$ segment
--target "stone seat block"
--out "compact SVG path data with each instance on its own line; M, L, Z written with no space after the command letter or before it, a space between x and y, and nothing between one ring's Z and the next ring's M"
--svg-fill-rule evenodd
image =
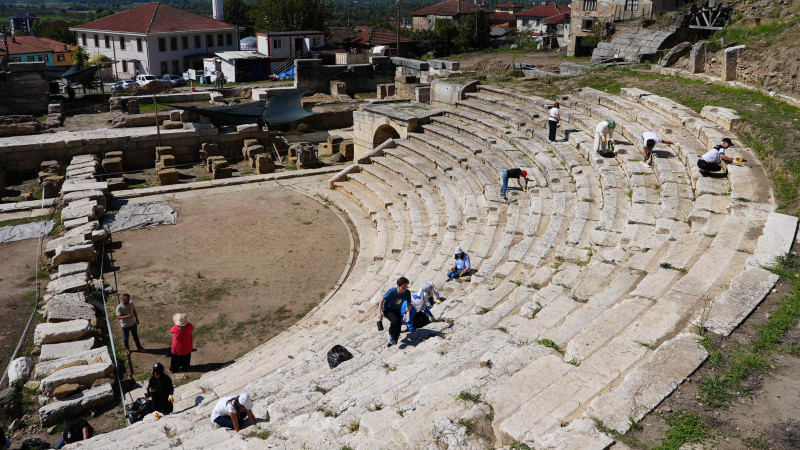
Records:
M40 346L45 344L65 342L86 337L90 335L94 332L94 328L88 320L81 319L58 323L45 323L37 325L34 331L34 344Z
M156 160L160 160L162 156L167 155L174 155L175 154L172 146L158 146L155 148L156 156Z
M182 129L184 124L180 121L168 120L164 120L161 125L161 127L168 130L171 129Z
M58 271L57 273L59 277L63 277L71 275L83 273L88 275L89 269L90 267L88 262L76 262L78 263L67 264L63 264L58 267Z
M55 372L40 381L40 391L46 395L51 395L54 389L63 384L77 384L87 386L91 386L94 381L101 378L106 378L112 374L114 366L111 364L102 362L85 365L80 365L66 368Z
M84 262L95 263L97 256L93 243L84 243L86 244L70 245L63 245L56 248L52 261L53 268L65 263Z
M46 361L40 361L35 367L34 373L32 379L41 380L66 365L73 364L77 362L86 364L93 363L99 363L101 362L111 364L113 361L106 347L101 347L59 357ZM47 344L50 346L63 345L61 344Z
M42 345L41 352L39 358L40 361L47 361L59 359L69 356L86 352L94 348L95 344L95 338L90 336L86 338L58 343L48 344Z
M171 168L167 168L158 170L158 175L159 181L162 186L166 185L179 184L179 173L177 169Z
M84 412L110 402L114 401L114 392L111 384L104 384L104 385L92 388L61 400L50 403L40 408L39 413L40 420L43 426L49 426L70 417L79 416Z
M106 173L121 173L123 170L122 158L116 157L108 157L103 160L101 164L103 169Z
M121 151L109 151L105 153L105 158L123 158L123 152Z
M103 206L107 205L106 204L106 196L104 192L97 190L90 190L84 191L73 192L66 194L62 195L62 202L66 207L75 202L82 200L92 200Z
M256 174L264 174L273 173L275 170L275 164L273 160L268 155L262 154L256 156Z
M206 166L207 172L211 173L213 170L214 163L218 161L226 161L225 157L221 156L208 156L207 160L206 161Z
M92 304L88 303L84 292L75 292L71 293L65 293L56 295L46 304L44 308L47 321L52 323L80 319L90 320L96 317L95 308Z
M58 294L85 291L89 286L89 281L88 276L84 273L76 273L78 274L69 275L50 281L47 286L47 292L51 294Z
M243 142L243 146L246 147L250 147L255 145L259 145L259 143L258 139L254 139L250 138L252 139L244 139Z
M233 168L226 166L215 167L212 177L213 180L231 178L233 174Z
M162 155L160 159L159 158L159 163L164 167L171 167L175 166L175 163L176 159L174 155Z

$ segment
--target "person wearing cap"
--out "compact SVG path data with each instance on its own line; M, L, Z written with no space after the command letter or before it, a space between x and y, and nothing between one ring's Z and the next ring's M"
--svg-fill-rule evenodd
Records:
M721 164L722 160L728 163L735 161L733 159L725 155L725 151L732 146L732 142L730 138L724 138L721 145L717 145L713 147L698 159L697 164L701 174L705 176L710 172L714 171L714 172L722 170Z
M165 414L169 414L173 411L172 396L174 389L171 378L164 373L164 367L160 362L153 365L152 375L147 385L147 396L151 398L153 410Z
M549 131L549 141L554 142L556 139L556 131L561 122L560 109L560 104L556 101L553 106L549 111L549 117L548 121Z
M67 424L62 434L62 438L57 444L55 448L60 449L66 445L80 441L87 440L92 437L93 429L89 423L84 419L77 419Z
M174 326L170 330L173 336L171 351L171 358L169 372L172 373L182 370L188 370L191 362L191 354L193 350L193 343L192 334L194 327L188 320L187 314L176 313L173 317Z
M433 282L429 281L424 283L418 292L417 296L423 299L423 301L427 303L431 306L435 305L434 304L434 296L435 298L435 303L440 305L441 301L441 297L439 292L436 286Z
M466 275L470 270L470 259L467 253L464 252L462 248L458 246L455 251L454 263L451 269L448 273L448 278L447 282L451 281L456 278Z
M132 335L138 351L144 351L145 349L139 341L138 330L139 319L134 305L130 298L129 294L126 293L121 296L120 302L115 311L123 333L123 341L126 354L130 354L129 339L129 335Z
M527 189L527 171L520 168L513 168L503 172L502 177L501 195L503 199L507 200L506 194L508 186L508 179L516 179L517 183L519 187L525 190ZM520 179L520 177L524 178L526 182L524 187Z
M604 153L608 148L609 141L612 141L613 133L615 129L616 125L615 121L610 119L599 122L595 129L594 151L598 153Z
M224 397L217 401L214 407L210 419L214 423L222 427L233 429L238 433L244 420L249 419L254 426L257 422L252 412L253 403L248 393L242 393L242 394Z
M649 169L652 166L649 163L650 157L651 159L653 149L656 143L673 144L675 143L671 141L665 140L660 137L655 133L651 131L647 131L642 134L641 140L644 154L643 155L644 158L641 164Z
M397 286L388 290L382 298L379 307L379 320L382 320L384 316L390 321L388 343L387 347L397 344L401 330L402 320L402 307L403 303L411 300L411 293L408 288L409 284L409 280L404 277L400 277L397 281Z
M434 319L427 302L425 302L419 295L413 295L411 301L404 301L401 308L401 312L403 315L403 322L407 327L409 332L413 332L418 328L422 328L431 323Z

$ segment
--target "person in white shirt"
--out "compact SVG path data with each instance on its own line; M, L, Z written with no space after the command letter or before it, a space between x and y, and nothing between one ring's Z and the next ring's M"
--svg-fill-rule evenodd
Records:
M709 172L722 170L721 161L733 162L733 159L725 155L725 151L732 146L732 142L730 138L724 138L721 145L715 146L701 156L697 163L699 169L702 175L706 176Z
M555 102L553 106L549 111L549 117L548 121L549 129L549 141L554 142L556 139L556 130L559 125L561 121L560 110L560 106L558 102Z
M433 307L434 303L434 296L435 298L435 303L440 305L441 301L441 297L439 292L435 284L429 281L422 285L417 295L419 297L426 303Z
M644 158L642 162L641 162L644 167L650 168L649 160L651 159L653 149L656 143L673 144L675 143L671 141L665 140L660 137L655 133L651 131L647 131L642 134L641 140L644 154Z
M613 134L616 124L614 120L606 120L599 122L595 129L594 151L598 153L605 152L608 147L608 143L612 140Z
M238 433L241 428L241 422L247 418L255 426L256 420L252 412L253 403L248 393L243 393L237 396L235 395L221 398L215 405L212 411L211 418L211 422L215 423L222 427L234 429Z

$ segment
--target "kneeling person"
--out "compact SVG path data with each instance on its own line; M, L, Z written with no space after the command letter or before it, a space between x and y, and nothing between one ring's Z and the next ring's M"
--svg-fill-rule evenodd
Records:
M248 393L243 394L225 397L219 400L215 405L212 411L211 417L211 421L222 427L231 428L238 432L240 431L242 422L246 419L250 420L251 424L256 425L256 420L252 412L253 403Z
M433 322L433 316L426 301L419 296L415 295L412 298L411 302L404 301L401 310L403 317L403 322L407 327L409 332L413 332L418 328L422 328Z
M725 151L732 146L732 141L728 138L724 138L721 145L715 146L700 157L697 162L698 167L700 170L701 174L705 175L713 171L722 171L721 162L724 161L730 163L733 159L725 155Z

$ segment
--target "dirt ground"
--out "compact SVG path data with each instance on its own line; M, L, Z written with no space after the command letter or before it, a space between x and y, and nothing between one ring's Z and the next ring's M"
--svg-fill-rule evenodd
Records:
M0 363L4 370L28 320L35 297L35 260L37 251L38 239L30 239L21 241L0 244L0 251L3 261L0 265ZM28 349L22 348L23 352Z
M514 63L519 63L532 64L539 68L544 70L553 71L559 68L560 64L567 62L574 62L589 63L588 58L570 58L551 53L540 52L522 53L513 53L490 53L486 54L476 53L447 58L459 61L461 65L461 70L468 71L476 70L479 76L502 75L508 75L513 69Z
M331 290L342 274L349 255L349 241L346 227L328 207L290 189L277 187L229 193L205 195L169 202L178 213L178 224L114 234L118 248L113 251L119 293L130 293L140 318L139 333L147 352L132 352L128 372L138 380L146 379L154 362L169 363L171 317L177 312L186 313L195 327L192 367L188 373L175 374L172 379L179 385L199 377L201 373L219 368L274 336L302 317ZM118 346L122 341L119 326L114 322L113 330ZM108 283L114 283L113 274L107 274Z

